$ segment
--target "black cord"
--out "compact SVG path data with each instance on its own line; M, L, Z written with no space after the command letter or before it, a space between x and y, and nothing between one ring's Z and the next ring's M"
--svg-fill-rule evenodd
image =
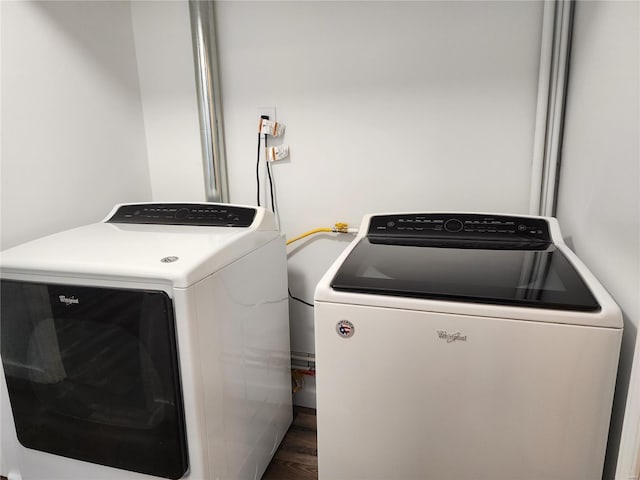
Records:
M267 164L267 170L270 190L270 194L272 209L273 212L276 213L276 208L274 196L274 185L272 177L270 161L268 159L266 160ZM265 151L267 147L267 137L265 134Z
M270 164L268 161L267 166L267 170L269 182L270 189L270 193L272 209L273 212L276 213L276 209L274 197L274 188L271 171Z
M304 300L297 297L293 296L289 288L288 290L289 296L294 300L313 308L314 308L314 304L308 302Z
M257 152L256 171L256 175L257 197L257 206L261 206L260 203L260 177L259 173L260 157L261 135L259 131L258 133L258 141Z

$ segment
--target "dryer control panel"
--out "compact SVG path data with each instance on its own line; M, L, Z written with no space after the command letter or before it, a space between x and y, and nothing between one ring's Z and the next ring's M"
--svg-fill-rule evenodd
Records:
M205 203L201 204L185 203L174 204L162 203L152 204L146 203L144 204L133 204L123 205L106 221L112 223L145 224L233 227L249 227L253 222L256 215L256 209L225 204L219 204Z
M380 215L371 217L368 232L368 237L407 237L423 239L458 240L513 241L530 241L550 243L551 239L548 224L545 219L513 216L460 213L428 213L420 214L412 213L410 214L400 214Z

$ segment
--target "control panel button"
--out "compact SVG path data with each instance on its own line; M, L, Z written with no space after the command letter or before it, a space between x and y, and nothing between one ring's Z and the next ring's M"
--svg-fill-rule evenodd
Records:
M175 215L175 218L179 219L183 219L187 217L189 213L189 209L187 208L182 208L178 210Z
M450 219L445 222L444 227L446 231L455 233L458 232L462 231L463 227L464 227L463 222L458 219Z

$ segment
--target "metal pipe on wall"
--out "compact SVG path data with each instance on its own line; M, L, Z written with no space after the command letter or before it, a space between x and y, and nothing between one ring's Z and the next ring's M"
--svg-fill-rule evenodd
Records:
M555 215L560 163L568 71L574 4L572 0L557 0L555 1L545 1L544 5L540 68L538 87L538 99L534 143L530 205L529 214L551 216Z
M554 50L554 62L552 68L553 75L551 84L552 88L550 100L550 111L548 112L547 151L545 155L545 168L543 172L543 176L540 214L554 217L556 213L556 206L559 183L559 171L561 164L562 146L567 93L566 89L568 81L571 42L574 11L574 0L565 1L557 2L556 7Z
M214 2L202 0L189 0L189 5L197 91L206 198L207 201L229 203L229 196L224 143L220 87L215 31Z
M535 126L533 152L530 197L530 206L529 213L537 216L540 212L542 189L542 183L545 160L546 134L550 92L551 72L553 53L555 13L555 4L551 2L544 2L541 41L541 48L537 94L536 122Z

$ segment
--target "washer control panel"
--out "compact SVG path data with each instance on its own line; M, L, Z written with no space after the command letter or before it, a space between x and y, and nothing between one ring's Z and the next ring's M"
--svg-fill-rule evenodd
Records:
M372 216L369 225L368 236L388 236L451 239L521 240L551 242L548 224L546 220L539 218L497 215L458 213L435 213L415 214L395 214Z
M107 222L114 223L143 224L174 225L233 227L248 227L253 223L256 213L256 209L244 207L233 206L225 204L214 204L210 203L200 204L178 204L158 203L156 204L134 204L122 205Z

